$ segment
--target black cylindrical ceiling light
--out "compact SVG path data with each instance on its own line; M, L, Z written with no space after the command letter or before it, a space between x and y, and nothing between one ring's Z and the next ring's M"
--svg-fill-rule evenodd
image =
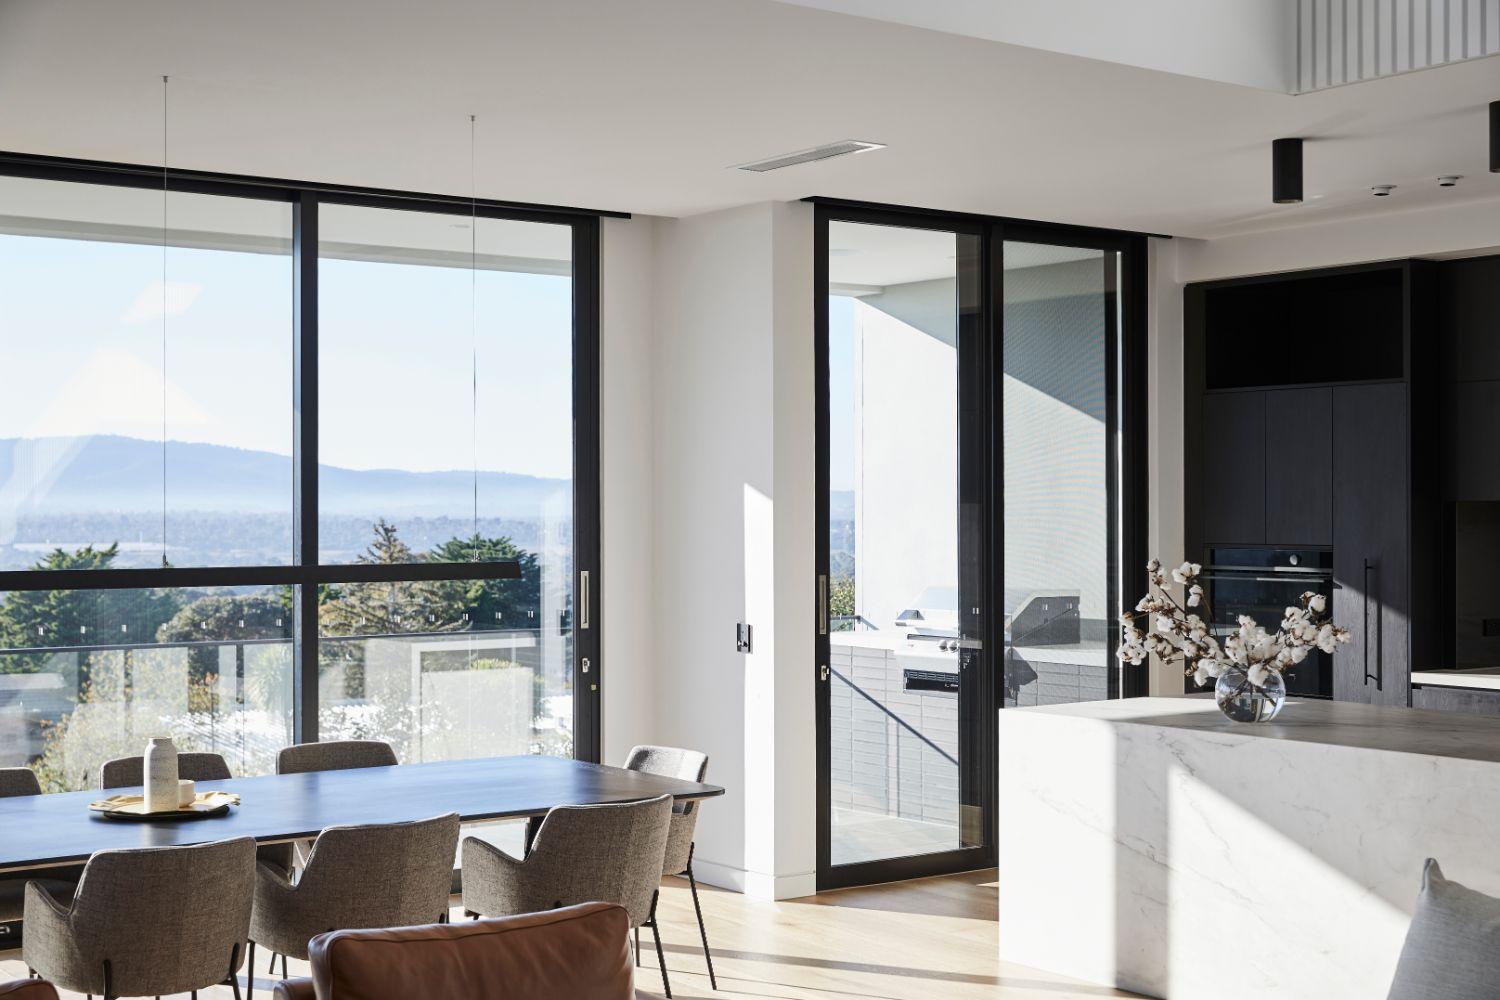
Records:
M1489 109L1490 168L1491 172L1500 173L1500 101L1490 102Z
M1297 204L1303 202L1303 140L1299 138L1280 138L1272 142L1272 185L1273 201L1278 204Z

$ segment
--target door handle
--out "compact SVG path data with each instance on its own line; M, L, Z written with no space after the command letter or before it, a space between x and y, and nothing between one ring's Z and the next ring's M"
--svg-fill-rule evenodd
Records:
M829 668L826 664L819 667L819 679L823 682L827 682L829 678Z
M826 574L820 574L818 578L818 635L826 635L828 631L828 579Z
M579 572L579 594L578 598L579 610L579 628L585 630L590 628L590 573L587 569Z

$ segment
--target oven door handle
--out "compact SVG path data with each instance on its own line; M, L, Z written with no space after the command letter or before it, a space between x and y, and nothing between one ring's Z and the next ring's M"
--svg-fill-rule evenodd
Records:
M1219 572L1205 571L1199 574L1199 579L1233 581L1262 582L1284 584L1294 584L1317 583L1331 580L1331 575L1326 573L1315 575L1305 574L1293 575L1254 575L1238 572Z

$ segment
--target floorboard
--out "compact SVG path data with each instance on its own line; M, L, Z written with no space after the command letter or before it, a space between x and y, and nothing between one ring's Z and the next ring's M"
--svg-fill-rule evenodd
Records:
M1131 994L1075 983L1034 970L1000 964L997 955L996 893L995 872L989 871L823 893L806 899L771 902L700 886L720 990L710 990L686 881L664 879L662 909L663 943L675 998L776 998L780 1000L970 1000L1092 1000ZM648 930L643 937L643 967L638 970L637 984L645 998L663 995ZM19 953L0 951L0 981L25 975ZM269 998L273 980L260 956L255 996ZM202 1000L227 1000L232 995L227 987L200 992ZM292 974L305 973L305 963L291 962Z

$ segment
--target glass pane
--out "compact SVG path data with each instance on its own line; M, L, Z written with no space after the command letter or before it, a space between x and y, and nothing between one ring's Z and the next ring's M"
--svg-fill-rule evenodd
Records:
M242 588L13 592L0 594L0 766L33 766L48 792L95 788L100 764L111 758L141 754L151 736L172 734L180 750L212 751L224 755L236 775L272 773L277 751L292 742L292 616L290 588Z
M171 192L142 189L0 177L0 352L7 360L0 397L0 569L140 567L278 564L292 560L293 333L292 322L291 209L288 203Z
M959 606L958 256L977 258L977 239L949 233L835 222L829 226L830 458L831 836L833 865L957 849L970 844L960 781Z
M1109 607L1109 511L1107 339L1116 331L1118 253L1017 242L1004 244L1003 326L1004 524L1006 640L1004 682L1006 705L1034 705L1100 700L1111 696L1110 677L1116 665L1107 650L1116 615Z
M326 204L320 210L321 463L319 536L322 562L500 561L524 552L538 556L552 589L562 592L570 570L573 468L571 227L481 218L474 229L470 217Z
M572 632L565 615L544 596L535 558L528 557L521 580L338 585L325 588L320 599L319 729L321 740L374 738L390 742L403 762L539 753L570 757L573 753Z

